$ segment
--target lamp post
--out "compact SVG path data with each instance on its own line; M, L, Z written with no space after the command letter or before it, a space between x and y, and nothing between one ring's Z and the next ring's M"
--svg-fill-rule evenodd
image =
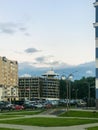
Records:
M88 82L84 82L87 84L88 88L88 107L90 104L90 83Z
M87 99L88 107L91 107L92 105L92 97L94 100L95 96L94 98L95 92L95 82L94 81L92 82L87 81L83 83L87 84L87 88L88 92L87 95ZM93 88L93 92L92 90Z
M61 79L66 81L67 94L66 92L67 96L66 94L66 100L67 100L66 104L67 112L69 109L69 107L71 95L71 87L69 82L73 77L72 73L71 75L70 73L67 77L64 75L63 74Z

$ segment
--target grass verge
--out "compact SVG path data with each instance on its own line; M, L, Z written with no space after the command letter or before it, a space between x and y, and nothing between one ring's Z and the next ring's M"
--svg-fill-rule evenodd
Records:
M0 119L10 118L19 117L23 117L20 115L0 115Z
M34 115L39 114L44 111L40 110L37 110L39 111L23 111L11 112L3 113L3 115Z
M92 127L85 129L88 130L98 130L98 126L94 127Z
M78 118L73 119L59 118L47 118L37 117L35 118L31 118L25 119L27 118L20 119L6 120L0 120L0 123L14 124L23 125L38 126L50 127L59 126L67 126L80 125L85 124L94 123L98 122L98 120L88 119L76 119Z
M64 117L83 117L94 118L98 118L98 112L92 111L70 111L72 110L69 111L64 113L59 116Z
M0 128L0 130L21 130L23 129L19 129L7 128Z

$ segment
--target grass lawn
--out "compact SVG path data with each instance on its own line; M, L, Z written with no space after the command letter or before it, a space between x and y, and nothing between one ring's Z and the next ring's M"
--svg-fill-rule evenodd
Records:
M0 115L0 119L9 118L20 117L22 116L16 115Z
M78 118L73 119L59 118L44 118L40 117L38 118L37 116L36 118L32 118L24 119L26 118L20 119L6 120L0 120L0 123L15 124L23 125L38 126L43 126L47 127L56 126L68 126L77 125L86 124L98 122L98 120L88 119L76 119Z
M21 129L17 129L9 128L0 128L0 130L19 130Z
M92 127L85 129L88 130L98 130L98 126L94 127Z
M59 116L66 117L83 117L94 118L98 118L98 112L86 111L73 111L69 110L71 111L66 112Z
M42 112L42 110L37 110L39 111L21 111L9 112L5 113L7 112L1 114L6 115L34 115L38 114Z

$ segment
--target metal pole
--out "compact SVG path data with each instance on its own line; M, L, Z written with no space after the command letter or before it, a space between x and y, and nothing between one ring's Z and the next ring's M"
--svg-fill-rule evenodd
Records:
M88 82L84 82L87 84L88 90L87 98L88 108L90 105L90 83Z
M69 93L68 89L69 91L68 86L68 80L66 80L67 90L67 112L69 108L68 99L68 91Z
M68 81L69 85L68 89L69 87L69 106L70 108L70 104L71 96L71 84L69 83L71 83L69 79Z
M90 106L90 84L88 82L88 106Z
M73 74L74 73L78 71L76 71L68 75L68 77L67 77L64 75L62 75L62 79L64 80L66 78L65 82L66 81L67 94L66 99L67 97L67 102L66 103L67 107L67 111L68 111L70 103L71 95L71 90L70 86L71 88L70 83L69 81L71 76L72 78Z

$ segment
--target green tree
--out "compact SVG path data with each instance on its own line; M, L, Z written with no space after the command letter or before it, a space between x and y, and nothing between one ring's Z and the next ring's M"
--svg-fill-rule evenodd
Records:
M92 105L93 103L94 105L95 97L95 77L88 77L86 78L84 77L79 80L76 80L72 81L74 82L70 81L70 85L71 99L77 99L75 98L80 99L84 99L87 103L88 101L89 96L91 98L89 99ZM66 98L67 93L66 88L66 80L60 80L60 98L64 98L62 99Z

